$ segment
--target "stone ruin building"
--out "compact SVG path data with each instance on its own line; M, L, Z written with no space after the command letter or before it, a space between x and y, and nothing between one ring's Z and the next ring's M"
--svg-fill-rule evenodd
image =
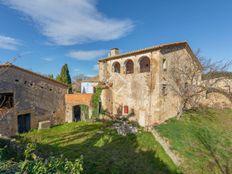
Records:
M17 133L21 133L26 132L34 128L38 128L40 122L40 126L47 124L53 125L63 123L65 122L65 99L64 97L68 90L68 86L59 82L35 73L10 64L0 65L0 135L14 135Z
M172 76L171 68L186 66L191 66L191 61L201 66L199 61L193 53L187 42L172 43L160 45L131 52L120 54L118 49L112 49L108 57L99 60L99 77L93 81L86 80L81 85L86 88L83 93L68 94L68 86L55 80L46 77L28 70L9 64L0 65L0 136L11 136L20 133L26 132L32 129L40 128L47 128L53 125L62 123L91 119L93 109L92 98L94 94L85 91L94 91L95 87L99 86L102 88L101 99L98 110L100 114L100 107L108 114L114 117L127 116L132 120L137 122L142 126L150 126L161 123L168 119L177 115L180 102L180 98L169 89L170 82L168 76ZM232 97L231 93L232 85L232 81L230 80L217 83L217 88L221 87L220 91L215 91L205 94L203 102L205 105L214 107L215 104L232 108ZM225 91L229 91L229 95L224 95ZM201 71L198 77L201 81ZM174 60L178 54L178 61ZM85 90L91 86L91 90Z
M202 66L193 53L187 42L180 42L175 43L165 44L139 50L121 54L120 54L118 48L112 49L108 57L99 60L99 79L104 88L102 92L102 106L108 113L114 117L121 116L132 116L131 119L138 122L142 126L150 126L161 123L168 119L177 115L179 111L178 109L180 105L180 97L168 88L172 83L168 77L172 76L171 69L183 66L191 66L193 62L198 66ZM196 81L201 81L202 73L200 71L196 77ZM231 100L228 100L230 105L228 106L232 107ZM209 103L209 100L204 100L205 104ZM215 100L214 94L211 100ZM178 56L178 60L174 59ZM223 101L226 97L222 98Z
M55 80L49 78L25 69L16 66L11 64L0 65L0 136L11 136L20 133L27 132L32 129L38 129L48 128L53 125L69 122L84 120L91 118L92 110L92 94L84 94L80 93L72 94L68 94L68 86ZM81 109L85 108L85 112Z

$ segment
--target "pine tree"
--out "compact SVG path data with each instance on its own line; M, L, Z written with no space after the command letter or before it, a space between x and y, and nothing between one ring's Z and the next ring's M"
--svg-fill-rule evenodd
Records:
M69 72L68 65L66 64L65 63L62 67L60 74L58 75L56 79L61 82L66 84L69 85L69 93L73 92L72 91L71 83L72 85L71 78Z

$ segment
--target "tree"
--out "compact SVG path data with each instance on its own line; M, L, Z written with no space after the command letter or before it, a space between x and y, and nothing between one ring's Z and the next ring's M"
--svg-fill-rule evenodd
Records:
M59 75L58 75L56 79L61 82L66 84L69 85L69 93L73 92L72 91L72 87L71 84L72 84L70 75L69 71L68 66L67 64L64 64Z
M199 106L199 102L204 94L211 90L215 88L215 84L220 80L224 80L223 78L219 78L215 79L215 74L218 74L218 72L225 72L230 67L232 62L214 62L210 59L206 59L199 56L199 50L195 55L196 60L191 59L187 59L184 55L175 54L171 61L172 65L168 71L167 79L169 87L173 94L179 98L178 113L177 118L179 119L182 114L182 112L189 109L194 108ZM230 73L225 73L228 74Z

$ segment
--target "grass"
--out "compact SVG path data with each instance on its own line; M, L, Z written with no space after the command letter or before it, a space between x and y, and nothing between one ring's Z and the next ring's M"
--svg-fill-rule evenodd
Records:
M169 120L166 124L163 124L156 127L155 128L161 135L168 139L170 143L172 148L178 152L182 156L184 160L183 169L185 173L192 173L196 174L201 173L207 174L216 173L232 173L232 159L231 161L232 153L232 110L230 109L219 110L213 109L200 109L196 111L191 111L184 113L180 120L174 119Z
M58 155L62 154L69 159L73 160L83 154L84 160L84 173L105 174L127 174L131 173L136 174L167 174L178 173L177 168L166 154L160 145L158 144L150 133L142 131L135 135L121 136L116 133L116 131L110 128L111 123L93 122L78 122L76 123L70 123L54 127L48 130L37 131L35 130L17 137L18 141L26 143L31 142L36 142L38 145L38 149L41 154L46 157L52 154L54 155Z

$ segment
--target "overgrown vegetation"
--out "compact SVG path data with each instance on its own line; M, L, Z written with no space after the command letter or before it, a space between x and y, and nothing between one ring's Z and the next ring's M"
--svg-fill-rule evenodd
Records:
M184 166L185 173L192 173L196 174L200 173L209 174L214 173L221 174L228 174L232 172L232 158L231 160L232 152L232 110L230 109L221 110L211 109L201 109L194 111L189 111L184 113L180 120L172 119L165 124L160 125L155 127L162 135L168 139L173 149L180 153L184 159Z
M45 158L49 157L51 154L58 157L62 154L66 158L74 160L83 154L84 161L83 168L85 173L114 174L129 174L127 173L139 174L144 173L148 174L161 173L159 174L177 173L177 168L166 154L162 148L155 140L151 134L141 130L138 134L134 135L122 136L118 135L111 127L111 123L93 122L77 122L54 127L48 130L36 131L21 135L17 138L19 142L24 143L33 142L37 144L39 153Z
M89 119L89 107L86 105L80 105L81 111L81 112L82 117L85 117L81 119L83 120L85 120Z
M100 107L99 103L101 100L100 96L101 98L102 88L100 87L96 87L96 91L93 95L92 100L93 108L92 113L92 117L97 118L98 118L100 113L99 110L102 109L98 107Z
M65 158L62 156L58 157L50 156L48 158L44 159L40 157L36 154L36 149L37 151L36 145L32 143L28 144L24 152L24 155L22 159L18 161L12 156L11 155L11 159L7 154L7 151L11 150L15 150L13 148L9 146L0 147L0 173L11 174L16 174L14 173L21 174L67 174L65 173L74 174L81 174L83 170L83 159L81 158L74 161L70 161Z

